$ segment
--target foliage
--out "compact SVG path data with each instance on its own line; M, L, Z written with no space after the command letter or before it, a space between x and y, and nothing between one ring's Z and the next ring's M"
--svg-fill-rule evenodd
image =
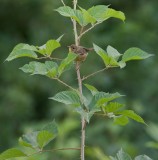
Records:
M69 53L67 58L65 58L62 62L58 64L52 61L54 57L51 57L51 53L60 46L59 42L56 40L49 40L44 46L40 47L31 46L27 44L19 44L20 46L15 47L10 55L7 59L7 61L11 61L15 58L24 57L28 57L33 58L38 60L47 58L51 60L44 63L35 61L31 62L25 65L20 69L27 73L34 74L46 75L48 77L53 79L58 80L64 71L66 71L68 66L73 64L73 62L76 57L73 53ZM94 89L90 102L84 96L85 104L79 103L72 103L73 106L75 106L75 110L85 118L88 123L92 115L96 112L101 112L111 118L114 118L114 122L119 124L124 125L128 122L128 118L131 118L139 122L144 123L143 119L132 111L130 110L118 111L118 109L122 108L122 104L115 102L110 102L122 96L118 93L114 94L109 93L101 92L96 93L95 87L88 85ZM123 20L125 19L123 13L107 7L109 6L96 6L86 10L80 7L77 12L70 8L64 13L57 9L59 13L65 16L65 13L67 13L66 17L67 16L77 21L82 27L88 25L86 24L91 24L91 27L106 20L111 17L114 17ZM125 67L125 63L130 60L138 60L147 58L152 55L150 55L143 51L137 48L132 48L126 51L123 55L121 61L118 61L121 54L114 48L108 45L107 54L104 50L97 46L102 50L100 51L95 50L102 59L104 63L106 68L114 67L118 67L122 68ZM107 11L98 13L100 15L95 15L96 11L99 7L106 8ZM45 137L48 133L44 130L38 137L45 140ZM47 142L43 142L45 141L41 140L38 145L41 149ZM71 100L69 101L75 102L74 97L64 94ZM77 92L73 91L73 96L77 97ZM53 135L49 135L47 141L53 137ZM44 56L42 57L37 57L38 54ZM62 95L59 92L59 97ZM63 10L65 11L65 6ZM70 104L70 102L66 102ZM95 44L94 48L96 47ZM68 92L70 91L65 91Z
M110 157L111 160L132 160L132 158L126 153L121 149L117 154L116 157ZM142 155L135 157L134 160L152 160L152 159L145 155Z

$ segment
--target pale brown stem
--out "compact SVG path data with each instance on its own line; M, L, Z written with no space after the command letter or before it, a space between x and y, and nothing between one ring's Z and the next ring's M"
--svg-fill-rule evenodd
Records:
M99 70L88 75L83 77L82 80L83 81L101 72L102 72L108 68L104 68L100 70Z
M54 78L52 79L56 80L65 86L78 93L78 90L70 86L66 83L58 78Z
M85 160L85 134L86 122L84 117L82 115L81 118L81 160ZM82 81L80 73L80 62L77 61L76 64L77 80L78 78L79 93L81 102L83 105L83 100L82 96L83 98L82 87ZM79 46L80 42L80 38L78 36L77 28L77 24L75 20L72 20L73 24L74 33L75 37L75 45L78 46ZM76 10L77 5L78 1L77 0L73 0L74 10Z
M81 33L78 37L79 42L80 40L84 34L85 34L95 27L97 25L103 22L98 22L94 24L86 30Z
M62 4L65 6L66 6L63 0L61 0Z
M85 160L85 136L86 122L84 117L82 115L81 118L81 160ZM83 99L82 86L82 81L80 73L80 62L77 61L76 64L76 69L78 82L80 95L81 102L83 103Z

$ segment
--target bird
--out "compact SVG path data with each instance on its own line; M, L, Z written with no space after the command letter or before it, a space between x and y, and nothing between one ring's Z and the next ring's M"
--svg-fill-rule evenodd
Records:
M77 57L75 60L76 61L82 62L86 60L88 53L88 52L93 50L93 48L88 48L81 46L76 46L75 44L71 44L73 45L68 46L69 50L69 52L72 52L79 55Z

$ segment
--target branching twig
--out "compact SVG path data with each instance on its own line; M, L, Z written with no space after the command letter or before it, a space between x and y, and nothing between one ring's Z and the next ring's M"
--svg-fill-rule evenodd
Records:
M65 86L78 93L78 90L72 87L63 81L58 78L54 78L52 79L56 80Z
M96 23L89 28L83 32L78 36L78 40L80 41L81 37L89 31L99 24L103 22L98 22Z
M84 156L85 152L85 136L86 122L84 116L81 116L81 160L85 160L85 154ZM82 81L80 73L80 63L78 60L76 63L76 70L77 74L78 82L79 89L81 102L83 103L83 99L82 86Z
M103 70L109 69L107 67L102 69L92 73L88 75L83 77L82 80L82 81L89 78L90 77L91 77L99 73L105 71Z
M61 0L62 4L65 6L66 6L63 0Z

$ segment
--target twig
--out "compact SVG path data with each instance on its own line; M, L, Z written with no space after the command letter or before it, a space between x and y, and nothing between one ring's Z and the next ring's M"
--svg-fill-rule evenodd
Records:
M75 39L75 43L77 47L79 45L78 36L77 29L77 25L76 20L72 19L74 32ZM76 10L77 5L78 1L77 0L73 0L74 10Z
M56 80L65 86L78 93L78 90L72 87L63 81L58 78L54 78L52 79Z
M66 6L63 0L61 0L62 4L65 6Z
M59 149L45 150L39 151L31 154L26 157L28 157L41 153L48 152L52 152L59 151L72 150L82 150L79 148L59 148Z
M85 160L85 136L86 122L84 116L81 116L81 160ZM76 63L76 69L78 81L80 96L81 101L83 104L83 100L82 85L82 81L80 73L80 63L78 60Z
M86 80L84 79L88 79L88 78L97 74L104 71L104 70L109 69L107 67L102 69L92 73L86 76L83 76L82 81Z
M83 32L78 36L78 40L80 41L81 37L89 31L99 24L103 22L98 22L96 23L89 28Z

